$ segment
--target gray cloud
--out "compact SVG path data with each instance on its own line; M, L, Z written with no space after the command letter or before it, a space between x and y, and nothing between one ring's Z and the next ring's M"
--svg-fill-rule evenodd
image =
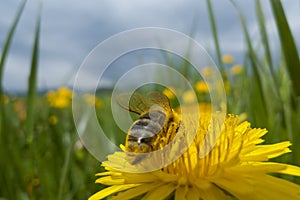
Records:
M163 27L173 29L189 35L193 33L196 40L212 52L214 48L207 10L206 1L189 0L185 1L179 0L154 1L142 0L123 1L119 0L86 1L58 0L49 0L44 2L42 17L42 24L40 50L39 88L51 88L64 84L68 84L88 53L100 42L115 34L128 29L149 26ZM38 4L38 0L28 1L16 33L5 70L4 85L7 90L26 90L31 55L34 30ZM236 11L229 1L221 1L217 3L212 1L217 21L221 46L224 53L231 53L237 56L243 55L244 45L244 39ZM0 18L1 33L0 38L0 47L1 49L9 27L14 17L19 1L13 0L2 3L0 10L1 15L6 16ZM238 2L247 20L250 31L255 33L257 26L255 19L255 8L252 0ZM283 1L294 35L300 34L300 27L297 7ZM272 25L272 15L267 1L262 1L268 21ZM298 36L295 40L300 43ZM115 49L108 49L108 53ZM89 76L87 71L87 80Z

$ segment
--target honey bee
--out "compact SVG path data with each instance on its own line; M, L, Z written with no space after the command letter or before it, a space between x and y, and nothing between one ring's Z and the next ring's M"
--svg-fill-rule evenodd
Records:
M128 96L120 96L119 101L120 106L130 111L139 115L139 117L130 127L127 134L125 146L125 150L129 153L128 155L130 156L130 152L137 153L145 153L154 151L162 148L172 140L176 134L179 128L180 124L180 119L177 114L171 107L169 99L163 93L157 92L151 92L145 99L141 94L135 93L130 97L129 106L128 103ZM128 161L132 164L138 164L145 158L145 154L140 154Z

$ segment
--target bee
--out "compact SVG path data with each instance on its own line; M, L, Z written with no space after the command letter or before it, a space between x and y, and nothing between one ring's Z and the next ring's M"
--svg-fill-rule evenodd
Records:
M128 155L130 156L130 152L137 153L145 153L154 151L162 148L172 140L175 136L179 128L180 124L180 119L177 114L171 107L169 99L163 93L157 92L152 92L145 98L138 93L134 93L130 98L129 103L128 102L128 96L120 96L119 101L120 106L130 111L139 115L139 117L130 127L127 134L125 146L125 150L129 153ZM145 154L140 154L128 161L132 164L138 164L145 158Z

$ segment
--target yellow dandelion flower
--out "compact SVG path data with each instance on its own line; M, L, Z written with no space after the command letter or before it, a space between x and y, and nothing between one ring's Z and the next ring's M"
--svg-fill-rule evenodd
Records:
M195 88L197 92L202 93L208 93L209 91L209 89L207 85L204 81L199 81L195 84Z
M89 105L94 106L99 109L102 108L103 103L102 100L96 97L94 96L96 95L89 94L85 94L84 97L85 100Z
M175 94L174 90L175 92L174 88L167 88L163 90L163 94L167 96L169 99L174 99L175 98Z
M27 113L26 112L26 104L25 100L20 99L16 101L15 101L13 105L14 110L17 114L18 118L22 121L26 120Z
M69 89L65 87L60 87L62 88L59 88L57 92L59 96L64 97L70 99L72 98L72 91Z
M33 181L33 185L35 186L39 186L40 185L40 181L39 178L34 178Z
M93 106L94 104L95 106L95 96L91 94L84 94L84 98L85 100L88 104Z
M180 200L185 199L189 200L204 199L218 199L218 200L235 198L240 199L300 199L300 185L288 181L271 175L270 173L288 174L289 175L300 176L300 167L286 164L268 161L271 159L286 153L290 152L289 146L292 144L287 141L269 145L261 144L264 140L260 138L267 133L267 130L261 129L251 128L249 122L240 123L237 116L229 115L225 121L220 135L216 143L208 154L203 157L198 156L205 137L209 129L211 119L209 114L200 116L199 128L195 137L185 153L171 164L153 172L135 173L124 172L116 169L123 169L123 166L126 161L126 152L117 152L108 156L108 160L101 164L108 171L96 174L100 177L95 182L109 186L93 195L88 200L96 200L111 196L113 200L136 199L171 199ZM185 123L186 130L194 129L196 123L195 119L192 115ZM138 164L131 167L138 167Z
M196 101L196 97L193 90L189 90L185 92L184 92L182 96L184 102L189 104L190 103L194 103Z
M208 77L212 76L214 72L213 71L211 68L207 67L205 67L202 71L202 73L204 77Z
M102 100L97 98L95 102L95 106L98 110L99 109L103 107L103 101Z
M224 54L222 57L222 59L223 63L228 64L230 64L234 62L234 59L232 55L228 54Z
M54 91L50 91L46 93L46 97L51 107L60 108L64 108L69 106L71 102L72 98L72 91L70 89L63 87L61 88L59 88L56 92Z
M54 99L55 99L56 96L56 92L51 90L52 91L48 91L45 96L46 96L47 100L50 102Z
M52 107L60 108L64 108L70 105L70 99L66 98L62 96L58 96L55 100L52 105L54 106Z
M10 100L9 97L10 96L4 95L2 97L2 101L4 104L8 104Z
M210 103L203 102L198 104L198 108L200 113L210 113L212 108ZM185 112L195 112L195 108L193 104L191 105L185 105L184 108ZM179 115L181 115L181 107L179 107L181 106L177 107L173 110Z
M48 120L50 121L48 122L52 125L56 125L58 121L58 120L57 116L53 115L51 115Z
M243 69L243 67L241 65L237 64L235 66L234 64L231 68L231 73L235 75L239 75L238 74L242 73Z

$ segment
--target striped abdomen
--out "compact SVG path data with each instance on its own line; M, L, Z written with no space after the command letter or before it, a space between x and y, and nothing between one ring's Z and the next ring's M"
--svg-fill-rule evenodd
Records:
M164 112L157 110L153 110L155 111L148 112L140 116L138 120L134 122L130 129L129 128L129 132L127 136L127 146L126 144L127 151L136 152L147 152L155 150L153 143L156 139L158 135L158 133L163 132L165 126L168 121L166 114Z

